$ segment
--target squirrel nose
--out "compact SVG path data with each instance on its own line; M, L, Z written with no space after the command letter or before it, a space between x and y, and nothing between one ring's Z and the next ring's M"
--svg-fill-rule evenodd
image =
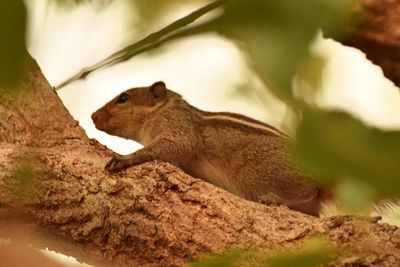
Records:
M97 119L98 121L99 116L97 112L96 112L92 114L91 117L93 122L96 123Z

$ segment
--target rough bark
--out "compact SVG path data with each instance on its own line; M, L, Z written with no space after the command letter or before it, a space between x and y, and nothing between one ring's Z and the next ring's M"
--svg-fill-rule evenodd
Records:
M331 266L400 266L400 231L397 227L366 220L360 229L359 220L349 217L337 217L320 219L302 214L283 207L271 207L243 200L211 185L187 175L177 168L167 163L150 162L130 169L123 173L112 175L105 173L103 169L112 152L94 140L89 140L82 129L71 117L34 62L30 60L27 64L25 79L21 87L27 89L19 94L0 92L0 236L13 239L17 236L36 236L32 243L37 247L46 247L75 257L79 260L98 265L127 266L186 266L191 259L208 252L249 245L270 249L278 247L297 248L309 237L316 234L324 234L333 245L346 252L333 262ZM33 166L35 179L31 190L22 190L17 170L22 163Z
M367 58L377 65L381 67L385 76L394 82L394 84L400 87L400 0L360 0L362 15L359 23L348 29L349 33L344 39L340 40L343 44L355 47L366 53Z

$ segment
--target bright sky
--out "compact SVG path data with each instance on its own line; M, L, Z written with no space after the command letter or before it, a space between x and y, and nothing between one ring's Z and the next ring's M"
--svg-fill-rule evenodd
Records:
M200 108L212 111L233 111L257 118L282 129L286 109L284 105L267 93L263 103L256 97L243 97L234 93L235 89L245 84L252 84L259 89L262 87L258 79L251 73L239 51L231 42L216 35L210 34L183 40L169 44L149 54L138 56L125 63L96 72L84 81L76 82L58 91L60 97L73 116L77 119L90 137L95 138L121 154L127 154L141 147L134 142L108 135L95 129L90 117L93 112L120 92L132 87L145 86L162 79L169 88L178 92L192 104ZM115 0L107 9L101 10L93 3L82 5L75 9L58 9L53 6L45 8L46 0L30 0L28 5L30 17L29 51L37 60L47 78L52 85L56 85L76 73L81 69L102 59L131 41L144 37L126 28L134 24L128 22L126 0ZM366 61L365 56L356 49L345 47L334 41L317 38L313 50L327 59L322 91L317 102L325 106L345 109L372 125L388 128L400 128L400 91L389 81L383 77L380 69ZM161 26L194 10L196 5L181 8L165 17L160 18Z

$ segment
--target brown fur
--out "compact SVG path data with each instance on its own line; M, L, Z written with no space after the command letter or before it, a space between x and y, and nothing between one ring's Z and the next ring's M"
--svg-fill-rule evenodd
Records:
M136 88L128 90L122 94L127 94L129 99L122 103L117 102L121 95L112 100L92 115L96 128L110 134L133 140L143 144L145 147L125 157L115 157L105 166L108 171L118 171L124 168L153 160L166 161L180 167L189 174L200 178L246 199L271 204L284 204L294 209L313 215L318 215L320 203L318 189L313 183L303 177L290 163L290 157L286 150L286 146L289 139L278 130L268 125L241 115L223 112L219 113L205 112L190 105L179 95L166 89L164 82L158 82L149 87Z

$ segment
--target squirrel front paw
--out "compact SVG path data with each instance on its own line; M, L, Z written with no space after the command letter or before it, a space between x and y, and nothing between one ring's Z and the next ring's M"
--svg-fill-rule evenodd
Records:
M259 197L259 201L257 202L270 206L276 206L280 205L284 203L284 200L276 194L271 192L268 193Z
M109 172L117 172L122 170L125 169L130 166L129 159L119 156L115 157L113 157L105 166L105 170L107 170Z

